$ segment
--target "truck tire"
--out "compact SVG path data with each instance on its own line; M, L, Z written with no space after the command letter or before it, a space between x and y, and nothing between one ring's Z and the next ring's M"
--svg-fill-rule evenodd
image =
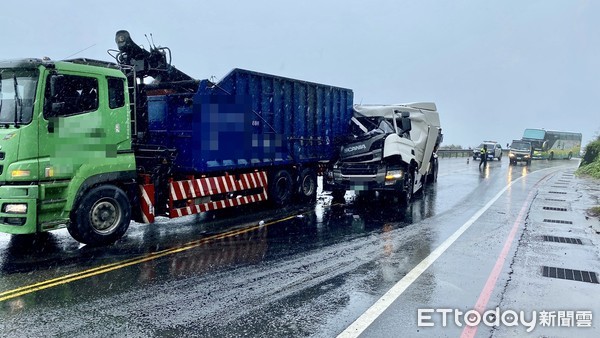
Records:
M437 158L433 158L431 162L431 168L429 172L426 177L426 182L428 183L432 183L437 182L438 170L439 163Z
M403 189L400 195L400 203L404 205L406 205L411 201L413 196L414 182L414 171L410 170L407 174L403 188Z
M311 168L306 168L301 171L299 177L298 188L297 192L300 200L307 203L316 201L317 189L317 174L315 170Z
M290 201L292 196L293 188L293 182L291 174L286 170L280 170L275 172L271 179L269 183L269 199L274 206L281 207L286 206Z
M85 194L73 211L70 222L67 228L72 237L83 243L93 245L104 245L113 243L124 235L128 228L131 220L131 207L128 198L124 191L117 187L112 185L102 185L92 189Z

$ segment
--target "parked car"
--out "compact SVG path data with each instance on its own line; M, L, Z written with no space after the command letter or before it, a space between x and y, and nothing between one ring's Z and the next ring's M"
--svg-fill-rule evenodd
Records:
M492 141L485 141L477 147L473 149L473 159L480 159L480 152L481 148L483 148L484 144L487 148L487 156L488 160L492 160L496 158L501 161L502 155L502 146L498 142Z

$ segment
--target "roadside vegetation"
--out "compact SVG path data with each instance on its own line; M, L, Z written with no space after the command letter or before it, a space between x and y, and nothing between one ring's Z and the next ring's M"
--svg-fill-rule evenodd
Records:
M584 176L589 176L600 180L600 135L596 140L590 143L586 146L584 155L579 168L576 173L577 175Z
M592 177L596 179L600 179L600 135L596 140L590 143L586 146L584 155L582 160L580 166L576 172L577 175L582 176L587 176ZM600 206L596 206L588 209L588 214L593 217L600 217Z

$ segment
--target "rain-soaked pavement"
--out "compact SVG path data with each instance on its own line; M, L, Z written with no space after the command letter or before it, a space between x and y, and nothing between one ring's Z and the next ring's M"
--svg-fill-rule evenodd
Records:
M449 319L444 327L439 312L431 312L430 327L419 327L418 309L457 309L461 311L495 309L572 311L573 317L588 309L598 315L598 284L542 277L544 266L600 272L597 234L593 230L598 219L584 218L585 204L593 205L594 191L585 190L587 181L571 176L579 161L536 161L529 167L519 165L509 168L507 160L490 162L486 169L478 170L478 163L461 159L441 159L438 183L430 186L407 207L377 196L346 196L345 204L321 193L315 206L293 206L281 210L246 208L173 220L162 219L155 225L132 224L125 237L111 247L83 247L62 230L33 239L0 235L0 336L11 337L126 337L274 337L358 335L365 337L498 336L505 337L525 335L526 325L490 327L480 324L475 331L456 324ZM590 321L591 327L538 327L533 335L598 336L596 318ZM572 255L569 247L549 247L540 240L542 236L580 237L585 245ZM572 225L550 223L547 219L572 220ZM568 209L557 217L547 206ZM573 325L587 323L573 318Z

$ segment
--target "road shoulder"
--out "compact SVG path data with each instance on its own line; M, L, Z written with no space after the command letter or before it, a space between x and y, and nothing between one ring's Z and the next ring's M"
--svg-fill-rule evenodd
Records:
M528 333L524 325L512 326L501 325L491 330L492 337L509 337L529 335L540 336L560 336L597 337L598 319L592 316L599 316L597 297L600 286L597 281L600 270L600 221L595 217L591 217L585 212L591 207L598 204L599 191L597 181L575 177L571 169L554 174L547 183L540 187L533 202L509 272L510 276L506 284L499 307L502 310L523 311L528 320L536 320L534 331ZM585 272L591 272L594 276L585 277Z

